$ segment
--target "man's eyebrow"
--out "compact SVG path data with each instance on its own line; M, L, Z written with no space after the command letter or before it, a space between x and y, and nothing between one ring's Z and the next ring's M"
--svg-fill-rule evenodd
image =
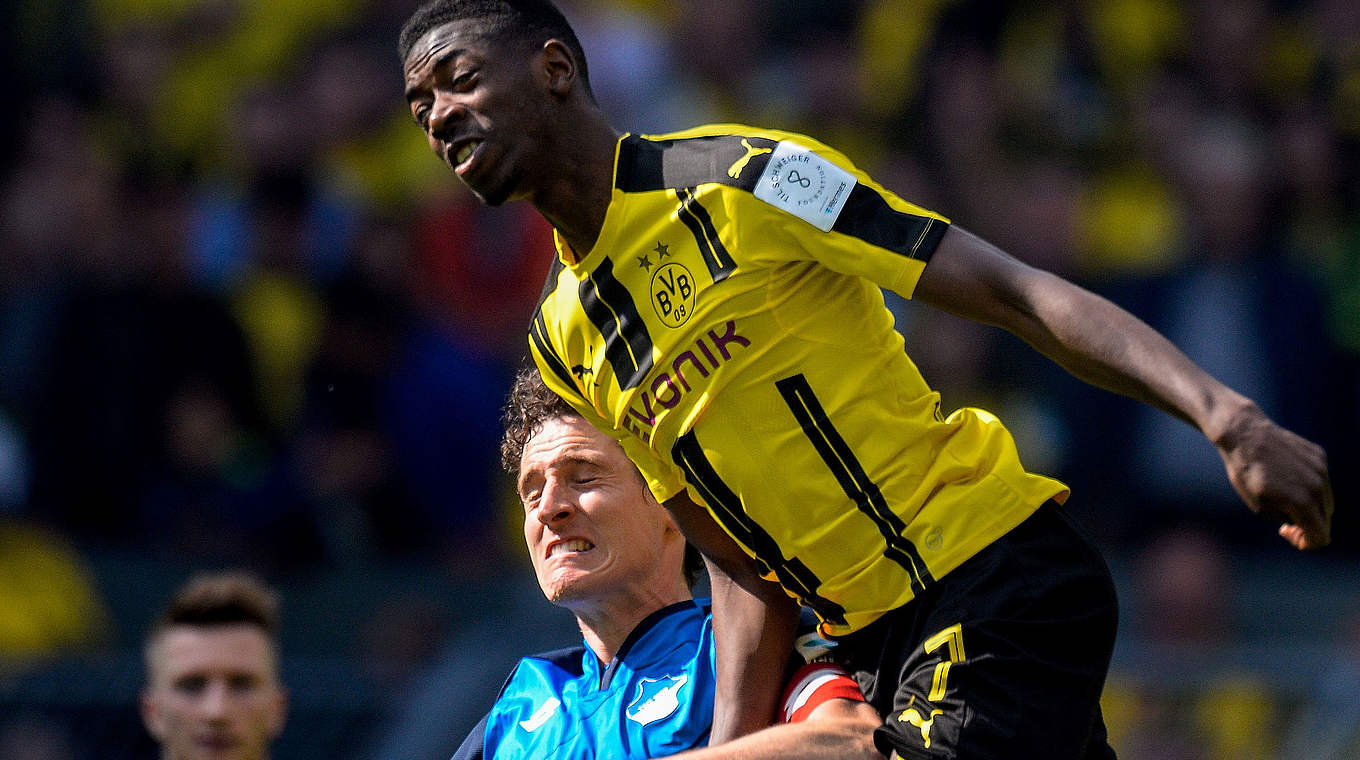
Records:
M600 458L590 454L581 454L573 453L554 459L546 469L566 467L605 467ZM543 472L543 470L529 471L517 480L517 488L521 488L531 477L536 472Z
M445 52L428 64L430 69L438 69L454 58L466 52L463 48L455 48ZM408 84L404 92L405 98L409 103L415 96L418 89Z

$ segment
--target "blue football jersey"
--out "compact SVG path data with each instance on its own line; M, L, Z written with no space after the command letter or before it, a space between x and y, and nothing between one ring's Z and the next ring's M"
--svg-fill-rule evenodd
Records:
M522 659L507 680L490 712L464 742L453 760L511 760L516 758L589 759L616 758L620 760L664 756L707 744L712 720L715 670L711 613L697 602L687 601L654 612L631 633L612 662L603 665L584 645Z

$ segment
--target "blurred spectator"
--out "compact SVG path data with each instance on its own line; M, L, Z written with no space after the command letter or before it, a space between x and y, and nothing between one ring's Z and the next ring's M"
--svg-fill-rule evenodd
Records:
M57 533L9 520L0 520L0 577L7 579L0 586L0 673L33 665L59 656L91 651L111 637L111 618L85 558Z
M411 223L411 316L393 337L380 402L400 478L415 506L407 534L444 542L438 552L452 562L486 568L481 552L500 550L498 508L505 497L494 459L499 433L499 409L514 368L523 354L528 321L549 264L542 252L551 248L551 229L530 209L517 204L488 209L462 193L438 195Z
M391 221L373 223L359 233L358 244L346 267L323 294L329 306L314 359L306 369L303 406L290 455L302 492L319 524L330 557L342 562L401 556L428 549L437 538L414 505L392 439L392 427L385 408L385 387L391 376L401 336L415 317L407 298L409 246L406 230Z
M597 98L619 121L617 128L637 133L659 133L683 127L689 118L683 94L685 67L675 65L683 48L661 20L609 0L577 0L559 5L578 35L592 65L590 73L592 88Z
M1139 558L1135 578L1137 586L1135 600L1139 624L1138 633L1162 645L1210 644L1222 642L1233 630L1231 616L1234 582L1228 549L1215 534L1189 527L1181 527L1161 533L1149 543Z
M21 432L0 406L0 514L18 513L27 504L28 472L27 453Z
M1109 680L1103 702L1111 709L1107 716L1112 745L1128 760L1171 758L1178 760L1214 760L1221 758L1260 760L1274 757L1283 717L1279 694L1262 677L1246 671L1216 673L1196 660L1232 644L1239 584L1229 549L1215 534L1186 525L1161 532L1141 552L1133 579L1136 587L1132 602L1133 634L1159 655L1155 673L1144 675L1144 681L1116 675Z
M0 723L0 757L9 760L77 760L76 744L71 733L60 723L36 714L22 714L8 717Z

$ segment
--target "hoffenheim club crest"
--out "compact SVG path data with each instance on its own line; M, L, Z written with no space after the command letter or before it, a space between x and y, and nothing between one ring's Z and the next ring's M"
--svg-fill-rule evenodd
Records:
M644 726L663 719L673 714L680 704L679 693L688 680L688 676L684 674L677 676L667 676L660 678L644 678L639 682L636 696L626 709L626 714L629 719Z

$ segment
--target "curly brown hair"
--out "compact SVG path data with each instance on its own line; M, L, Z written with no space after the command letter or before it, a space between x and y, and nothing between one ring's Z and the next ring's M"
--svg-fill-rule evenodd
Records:
M560 418L582 418L581 414L545 385L537 369L532 366L525 366L518 370L503 410L502 419L505 432L501 445L501 462L504 469L513 475L518 473L525 445L549 420ZM688 585L693 588L704 569L703 557L694 546L686 542L683 568Z
M544 384L536 368L526 365L518 371L503 410L502 421L505 433L501 444L501 464L505 471L512 474L518 473L525 445L542 427L547 421L561 417L578 418L580 414Z

